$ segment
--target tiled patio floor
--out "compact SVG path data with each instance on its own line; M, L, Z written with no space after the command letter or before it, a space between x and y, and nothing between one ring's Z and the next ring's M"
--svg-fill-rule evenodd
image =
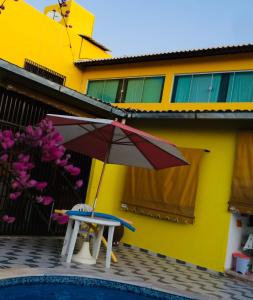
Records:
M47 275L51 274L70 275L78 275L126 282L167 291L173 293L181 294L196 299L232 299L236 300L249 299L253 299L253 286L230 278L213 274L193 268L188 266L182 265L168 259L160 258L138 250L130 249L122 245L114 249L119 259L118 263L112 264L111 269L106 270L104 266L104 252L101 253L97 264L90 266L73 263L68 265L63 262L60 257L60 253L63 240L58 238L34 237L0 237L0 278L14 277L24 275L35 275L39 274Z

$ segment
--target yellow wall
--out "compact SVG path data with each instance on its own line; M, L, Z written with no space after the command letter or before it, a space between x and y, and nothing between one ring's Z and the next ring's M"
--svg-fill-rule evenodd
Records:
M132 220L137 228L137 233L125 232L124 242L204 267L218 271L224 271L230 216L227 210L227 204L229 199L234 156L236 125L231 128L224 124L215 125L215 121L199 121L194 125L188 121L145 121L140 123L136 121L135 125L139 128L170 140L178 146L208 149L212 152L205 154L201 167L195 214L196 220L194 225L183 225L126 212L120 211L120 201L124 186L125 168L118 166L108 166L99 201L97 210L120 216ZM237 110L253 109L253 103L186 103L182 104L170 103L174 76L178 74L232 71L253 70L253 54L239 54L233 55L168 61L118 65L114 66L86 67L83 72L83 92L86 92L88 80L131 77L139 76L162 75L166 76L164 91L161 103L156 104L142 103L134 104L130 103L114 104L119 107L152 110L215 110L225 109ZM101 163L94 162L88 196L89 202L93 199L100 172Z
M99 201L98 210L110 213L133 220L137 230L136 234L126 231L124 241L128 243L218 271L223 271L230 215L227 212L227 203L229 196L234 153L235 133L232 129L199 129L195 127L190 128L187 124L158 124L149 122L144 125L136 124L137 126L150 132L170 139L179 146L186 147L208 148L211 152L205 155L202 165L196 204L196 221L194 225L181 225L120 211L120 201L123 190L125 168L117 166L108 166ZM252 54L196 59L187 59L179 61L168 61L142 64L124 65L109 67L89 68L82 72L73 65L73 61L78 58L109 57L109 55L86 41L83 41L83 46L80 52L82 38L78 36L82 24L68 29L72 47L71 49L65 26L55 22L28 5L23 0L6 2L6 8L0 16L1 40L4 46L0 48L0 58L7 60L22 67L26 58L67 76L66 85L76 90L85 92L88 79L97 79L119 77L154 75L166 75L163 98L161 104L131 104L132 108L159 110L216 109L229 108L234 109L253 108L253 103L213 104L170 104L169 102L174 74L197 72L209 72L231 70L253 69L253 58ZM97 162L93 166L88 195L89 201L93 198L98 180L101 163ZM92 16L88 20L87 35L92 28ZM130 104L120 104L119 107L129 107ZM73 15L78 14L75 10L79 7L76 4Z
M73 63L79 56L82 38L78 36L74 27L68 29L72 46L71 50L66 27L49 18L21 0L17 1L7 1L5 5L6 8L0 16L1 40L3 44L0 48L0 58L6 60L23 68L25 58L29 59L67 77L66 82L66 86L81 91L83 87L82 80L82 72L75 67ZM88 47L85 54L89 57L98 58L109 57L109 54L93 47ZM87 25L88 32L90 32L93 23L89 25L89 18L86 23L81 20L76 19L75 22L82 24L82 28ZM75 8L73 14L79 15L76 11L79 6L73 2Z
M84 39L83 40L81 44L81 50L79 56L80 54L80 59L91 59L95 57L101 57L105 52L100 48L96 46L88 41ZM82 93L83 91L83 83L82 85Z
M170 140L178 146L207 149L211 152L205 154L201 165L199 183L197 194L195 216L195 225L188 225L178 224L136 214L125 212L120 210L120 202L124 186L125 166L108 165L106 171L97 207L97 211L108 213L128 219L133 221L137 230L134 234L126 229L123 241L127 243L191 263L217 271L224 271L225 257L227 243L230 215L227 211L227 203L229 199L234 154L235 140L235 131L231 129L213 129L205 128L199 129L195 126L190 129L182 125L160 123L156 125L153 123L148 126L144 126L136 123L135 126L151 133ZM89 203L94 198L102 163L95 161L93 165L88 195Z
M68 5L60 8L58 4L51 5L46 7L44 11L45 15L46 14L50 11L54 10L60 13L66 14L66 11L70 11L70 12L67 17L66 17L59 22L63 25L65 25L65 23L72 28L72 31L74 31L78 34L82 34L90 36L92 36L93 29L94 23L95 18L94 15L83 7L82 8L79 4L72 0L70 0L65 3Z
M150 110L203 110L208 109L212 110L229 109L233 110L240 109L253 109L253 103L185 103L170 103L170 98L171 98L174 75L179 74L210 72L235 71L238 70L253 70L253 54L244 54L210 57L190 59L185 59L170 61L151 62L131 64L126 64L114 66L109 66L89 67L85 69L83 74L84 78L84 83L82 88L83 92L86 92L88 79L119 78L136 76L165 75L165 81L164 90L161 103L127 103L117 104L118 107L125 108L132 108Z

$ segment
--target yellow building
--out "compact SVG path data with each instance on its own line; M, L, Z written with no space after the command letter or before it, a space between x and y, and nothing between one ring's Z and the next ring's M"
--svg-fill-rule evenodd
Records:
M1 32L3 47L0 47L0 58L39 75L32 78L15 66L7 65L0 61L0 71L16 82L16 78L28 78L11 86L10 81L6 86L38 100L77 115L92 115L124 120L129 124L171 141L180 147L191 149L203 149L203 154L194 183L196 187L191 207L181 206L180 197L174 200L172 210L166 211L167 219L157 217L162 211L157 210L156 218L124 209L125 186L129 172L125 167L112 165L107 167L97 210L132 220L137 229L135 233L126 231L123 239L124 243L177 259L179 263L189 263L205 268L221 272L231 267L231 252L238 251L248 218L234 215L228 209L228 203L231 199L230 208L248 214L252 213L250 202L236 201L231 198L231 190L237 145L236 138L239 131L243 129L252 130L253 108L253 45L231 46L217 48L118 58L111 58L106 48L92 39L94 16L72 0L62 7L56 5L45 8L45 14L40 13L22 1L7 3L5 11L0 15ZM94 197L102 163L94 161L91 170L87 199L90 203ZM48 79L55 81L56 85L38 78L43 67ZM14 20L18 18L21 8L23 21L16 27ZM186 182L179 181L175 183L180 191L185 188ZM240 220L243 226L237 226ZM161 185L162 190L167 188Z
M236 144L236 137L239 130L252 127L250 121L252 117L253 101L253 45L246 45L211 49L150 55L146 56L115 58L92 61L77 60L76 65L83 71L84 81L83 92L126 110L127 123L172 141L180 147L189 148L205 149L200 167L193 225L175 223L129 212L122 211L120 203L124 197L125 169L121 167L109 166L107 175L101 196L102 200L99 204L99 210L108 212L133 220L137 228L137 233L126 232L124 242L203 267L218 271L222 271L231 267L232 252L239 250L243 232L242 228L237 228L235 218L228 210L228 203L230 199ZM90 188L90 198L92 199L97 182L92 180ZM99 166L99 162L95 166L93 179L96 179ZM183 189L184 182L177 182ZM240 211L245 213L246 209Z
M22 0L18 1L6 1L5 8L1 14L0 22L1 30L1 38L0 57L5 60L22 67L26 67L26 62L47 68L66 79L64 85L78 91L82 90L82 78L81 73L74 65L74 61L78 59L105 58L110 57L107 48L92 39L92 33L94 21L94 16L88 11L79 5L74 1L67 1L67 7L59 8L59 4L45 8L45 14L41 13L26 3ZM66 16L66 11L70 12Z

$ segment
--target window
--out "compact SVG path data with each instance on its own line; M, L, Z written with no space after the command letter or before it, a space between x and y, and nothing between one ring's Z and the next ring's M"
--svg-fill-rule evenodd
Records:
M253 102L253 71L248 72L236 72L220 73L198 74L175 76L172 97L172 102L181 103L185 103L218 102Z
M117 98L117 94L119 87L119 80L99 80L95 81L90 81L88 85L88 89L87 93L88 95L101 100L111 103L115 102L116 98Z
M186 159L189 163L189 165L176 168L168 168L163 170L155 171L142 168L128 167L127 170L124 191L122 194L121 205L122 208L131 212L147 215L180 223L192 224L194 221L194 214L198 183L199 170L204 151L199 149L180 148L181 151Z
M64 85L66 77L56 72L38 64L30 60L26 59L25 61L24 68L26 70L37 75L56 83L61 84L59 85Z
M93 80L88 83L87 95L91 96L109 103L121 102L130 103L157 103L161 100L164 82L164 77L140 77L136 78L113 79L109 80Z
M237 139L235 156L234 165L234 171L233 175L232 182L231 194L229 204L229 210L233 212L238 212L242 214L248 214L253 215L253 159L253 131L239 131L237 135Z

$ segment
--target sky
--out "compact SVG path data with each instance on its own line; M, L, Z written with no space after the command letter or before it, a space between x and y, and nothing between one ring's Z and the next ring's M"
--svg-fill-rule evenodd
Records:
M253 7L253 0L75 0L80 4L92 12L96 17L93 36L94 39L111 49L114 56L119 56L173 51L174 50L181 50L203 48L238 44L253 43L253 19L252 15ZM58 2L54 0L24 0L39 10L43 11L44 6Z

